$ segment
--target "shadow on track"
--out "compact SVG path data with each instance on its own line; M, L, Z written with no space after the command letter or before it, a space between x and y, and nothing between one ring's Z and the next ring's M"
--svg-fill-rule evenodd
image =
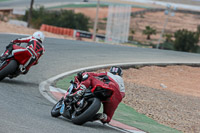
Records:
M20 87L20 85L24 86L37 87L39 86L39 84L31 82L25 82L21 80L19 80L13 79L15 80L11 79L13 80L7 79L5 79L0 82L0 83L11 84L15 85L19 85Z
M104 130L109 129L110 131L110 127L107 126L102 124L99 122L86 122L85 124L81 125L76 125L72 123L72 121L61 116L62 117L55 118L51 117L54 119L61 120L62 122L66 122L71 124L71 126L76 126L84 128L91 128L96 130L97 129L106 129Z

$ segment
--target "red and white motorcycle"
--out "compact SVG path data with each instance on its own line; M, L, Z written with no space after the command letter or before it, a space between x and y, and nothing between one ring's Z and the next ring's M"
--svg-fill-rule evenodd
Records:
M21 74L25 74L27 72L25 67L23 66L26 66L27 61L30 60L31 55L32 57L31 51L30 51L26 48L19 46L21 44L15 44L14 46L13 44L13 49L11 53L9 54L5 60L0 62L0 81L4 79L6 77L13 78L19 76Z
M65 96L60 99L53 107L51 111L51 116L53 117L57 117L62 116L66 118L71 120L74 124L81 125L89 121L93 121L93 117L97 114L101 106L101 102L105 102L112 97L114 91L111 89L101 87L103 86L97 85L95 87L86 89L81 97L77 97L76 95L72 96L69 94L72 94L76 92L77 90L77 83L73 82L75 81L70 81L71 84L66 93Z

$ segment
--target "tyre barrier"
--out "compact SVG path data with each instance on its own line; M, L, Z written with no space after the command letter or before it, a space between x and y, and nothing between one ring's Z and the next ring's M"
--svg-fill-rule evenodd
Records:
M73 37L74 33L74 30L73 29L65 28L54 26L43 24L42 24L40 28L41 31L45 31L50 32L56 34L65 35Z

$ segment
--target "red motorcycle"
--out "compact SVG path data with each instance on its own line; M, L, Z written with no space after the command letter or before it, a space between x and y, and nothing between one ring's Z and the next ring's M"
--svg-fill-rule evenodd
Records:
M59 100L54 106L51 111L51 116L54 117L64 116L66 118L71 120L74 124L81 125L87 122L88 121L92 121L95 116L99 110L101 105L101 102L105 102L110 98L111 98L114 91L111 89L101 87L103 86L97 85L95 87L86 89L81 97L73 96L69 95L77 91L76 89L77 85L75 82L71 81L71 84L67 91L67 92L64 97Z
M13 44L13 49L11 53L7 57L5 60L0 62L0 81L4 79L6 77L13 78L19 76L21 74L25 74L27 72L25 67L23 66L25 66L27 62L33 54L32 55L32 51L27 48L26 48L19 46L21 44L15 44L14 46Z

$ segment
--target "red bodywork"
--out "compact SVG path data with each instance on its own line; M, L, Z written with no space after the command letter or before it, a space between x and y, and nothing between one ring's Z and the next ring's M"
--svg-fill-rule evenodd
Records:
M14 58L19 64L24 65L25 65L25 64L30 58L32 56L30 52L25 48L21 47L17 45L13 45L13 50L15 50L19 49L19 51L15 52L14 53Z
M115 92L113 88L103 86L99 84L95 85L91 90L92 93L94 93L94 91L98 88L103 88L111 91L113 93L111 94L109 99L112 99L112 97L114 93ZM77 90L78 87L79 89L80 83L77 78L76 76L75 78L75 82L74 83L78 86L75 88L73 88L73 91L71 93L76 94ZM66 96L70 94L70 93L69 94L70 86L67 90L67 92L65 94L64 98L68 97ZM100 101L103 102L107 102L105 101Z

